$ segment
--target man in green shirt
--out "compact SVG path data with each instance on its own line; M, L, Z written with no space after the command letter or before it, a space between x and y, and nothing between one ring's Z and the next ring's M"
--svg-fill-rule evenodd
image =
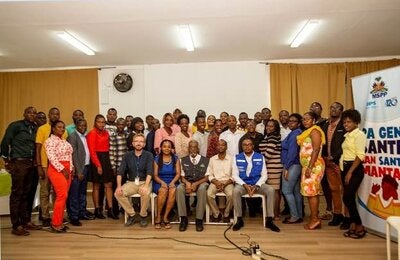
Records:
M35 138L37 127L35 123L36 109L33 107L27 107L24 111L24 119L17 121L11 123L8 127L1 143L1 155L5 162L6 169L11 173L12 185L10 197L10 216L12 224L12 234L19 236L25 236L30 234L28 230L33 230L42 228L31 222L31 211L28 210L28 201L34 175L34 164Z

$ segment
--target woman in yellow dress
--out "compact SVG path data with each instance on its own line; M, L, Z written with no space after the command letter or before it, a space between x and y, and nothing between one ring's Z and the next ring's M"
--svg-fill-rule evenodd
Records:
M318 217L319 198L318 195L322 188L321 186L321 182L324 172L325 164L321 154L322 145L325 144L325 136L323 131L319 126L315 125L316 115L310 111L304 114L302 121L305 128L302 134L297 136L297 142L300 147L300 163L302 167L301 184L301 191L302 195L308 198L310 210L310 220L304 227L305 229L312 230L321 227L321 221Z

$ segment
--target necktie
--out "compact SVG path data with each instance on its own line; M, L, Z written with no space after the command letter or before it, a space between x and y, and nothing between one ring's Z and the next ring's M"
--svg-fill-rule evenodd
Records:
M192 158L192 163L195 164L197 163L195 158Z

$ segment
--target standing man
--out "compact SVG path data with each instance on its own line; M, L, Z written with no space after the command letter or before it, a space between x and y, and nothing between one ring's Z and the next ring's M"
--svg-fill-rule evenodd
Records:
M31 211L28 210L28 202L31 198L29 197L34 176L34 164L35 142L35 136L37 128L35 123L36 109L33 107L27 107L24 111L24 119L11 123L7 128L1 143L1 155L5 162L5 166L11 175L12 184L9 205L10 203L10 216L12 224L12 229L11 233L18 236L25 236L30 234L28 230L32 230L41 229L41 227L36 225L31 222Z
M201 115L197 115L195 119L196 124L197 128L196 132L193 134L192 139L197 141L199 146L199 151L200 155L206 157L207 153L207 151L208 137L209 133L205 131L206 125L206 121L205 116Z
M288 126L289 114L290 113L286 110L281 110L279 113L280 130L281 140L282 141L286 138L291 131Z
M349 220L344 218L342 212L342 203L341 192L342 186L341 175L341 171L339 167L339 161L342 154L342 144L345 138L344 135L346 133L341 118L343 110L343 105L338 102L334 102L330 107L330 116L329 118L322 127L326 137L327 142L322 149L322 155L325 161L325 174L328 182L332 197L333 205L333 219L327 224L331 226L338 226L343 222L344 225L349 225Z
M243 132L246 132L247 122L249 120L248 115L246 112L241 112L239 115L239 123L237 127L237 129Z
M246 133L237 129L237 121L235 116L234 115L230 115L228 121L228 130L222 133L221 134L219 138L220 140L222 139L226 141L227 143L227 153L228 153L232 156L239 154L239 150L238 146L240 138Z
M207 190L208 186L206 173L209 162L209 159L199 154L199 146L197 141L191 140L189 143L189 156L183 157L181 160L182 171L181 172L181 182L177 188L176 195L179 217L180 215L180 222L179 231L186 231L188 223L186 203L185 196L195 192L197 197L196 212L196 231L200 232L203 231L203 218L204 216L207 198Z
M49 227L51 222L49 209L50 208L49 201L50 196L51 184L47 176L48 160L46 152L44 145L45 141L49 138L51 131L51 124L56 121L60 120L60 112L58 108L53 107L49 111L48 117L50 122L39 127L36 136L36 155L37 169L39 177L40 189L40 204L42 215L42 223L44 227ZM67 137L67 132L65 131L62 137L63 137L64 141Z
M124 130L126 125L124 118L118 118L116 122L117 131L114 135L110 136L110 160L112 169L114 173L113 192L115 193L117 186L117 182L116 180L118 171L120 167L122 160L124 156L128 151L127 140L128 136ZM114 196L113 201L113 207L114 215L117 216L119 215L119 207L118 202ZM127 181L124 175L121 184L123 184Z
M87 202L86 196L87 194L87 183L90 167L90 155L86 139L87 123L85 119L76 119L76 130L68 136L67 140L71 145L73 149L72 157L74 168L73 178L71 182L67 203L67 210L71 224L75 226L81 226L82 224L79 220L93 220L95 216L87 214L86 208Z
M66 130L68 134L69 135L70 135L75 132L76 128L77 120L80 119L84 119L84 114L82 110L78 109L74 111L72 117L73 123L67 126L66 125Z
M266 196L267 204L267 215L265 227L270 229L275 232L280 232L280 229L273 223L274 211L274 202L275 190L270 185L266 184L267 174L266 163L262 154L254 152L254 146L251 138L247 138L242 142L243 153L236 155L233 165L232 174L236 184L235 185L233 193L233 197L234 209L237 216L237 223L232 227L233 231L236 231L240 229L244 226L242 215L242 203L241 196L248 193L251 198L255 194L261 194Z
M232 156L226 153L227 148L227 144L225 140L219 140L218 145L218 154L210 158L210 160L206 174L210 182L209 187L207 191L207 201L211 209L212 213L212 222L218 222L222 219L224 223L229 223L230 221L229 215L232 208L233 202L232 198L234 185L233 186L232 170L233 160ZM223 192L226 196L226 206L222 215L215 201L217 192Z
M261 114L262 122L256 125L256 131L264 135L266 134L265 128L267 124L271 117L271 110L268 108L264 108L261 110Z
M133 144L134 150L126 153L123 158L118 171L117 180L117 188L114 195L115 197L128 215L128 219L124 226L130 226L140 219L140 227L147 227L147 209L149 204L152 187L151 186L151 181L153 174L153 155L149 152L144 150L145 144L145 136L142 134L136 134L133 138ZM140 194L140 213L136 214L134 209L130 201L130 196L136 194ZM122 179L125 174L127 178L127 182L122 186Z

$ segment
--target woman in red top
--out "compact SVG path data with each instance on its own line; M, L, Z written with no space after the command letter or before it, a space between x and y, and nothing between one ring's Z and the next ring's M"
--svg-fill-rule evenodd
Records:
M95 208L95 217L101 219L105 218L102 214L101 210L99 207L99 190L102 182L103 183L106 191L106 198L108 206L108 217L115 219L119 219L113 212L112 207L113 189L112 191L113 173L109 157L109 133L105 129L105 117L100 114L95 117L94 127L87 135L87 141L90 155L91 163L91 180L93 183L93 190L92 195Z
M53 232L59 233L66 232L67 227L63 225L63 217L71 181L73 168L72 157L73 147L65 140L62 137L65 131L65 126L64 122L57 120L51 124L51 136L46 140L44 144L49 163L47 174L50 181L53 186L56 196L53 211L52 223L51 228Z

